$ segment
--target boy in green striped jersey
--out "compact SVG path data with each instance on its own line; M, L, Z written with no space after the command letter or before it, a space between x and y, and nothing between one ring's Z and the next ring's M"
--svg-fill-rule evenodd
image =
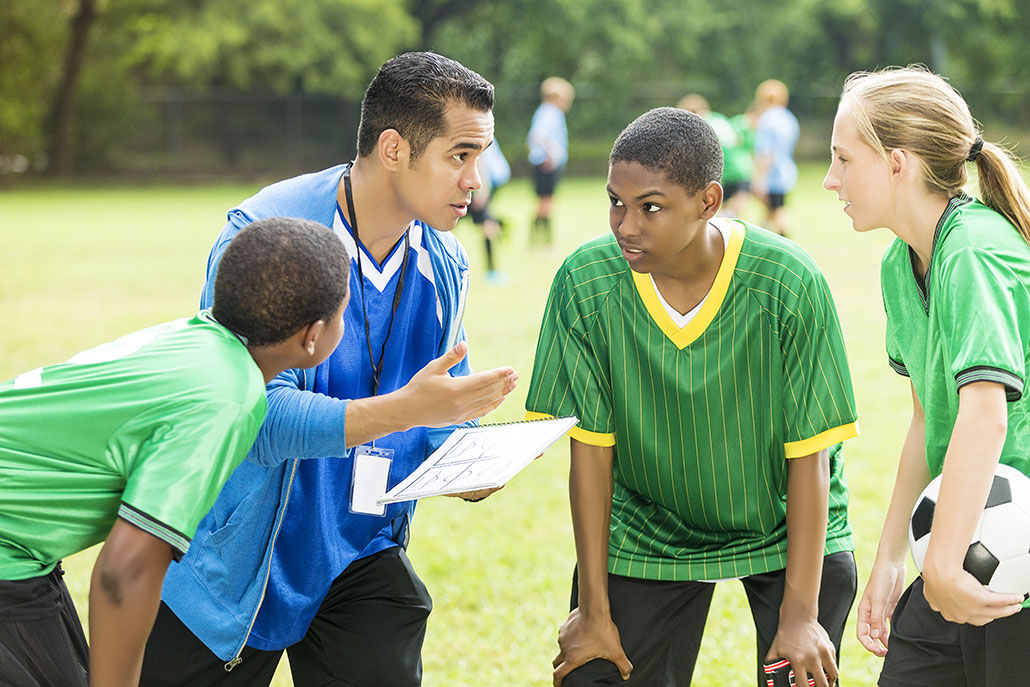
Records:
M530 415L576 415L581 423L572 431L570 491L578 564L573 583L572 610L559 635L560 652L555 661L555 685L613 684L620 675L639 685L689 685L715 580L741 579L747 593L757 631L759 683L764 685L763 660L786 657L800 676L810 672L821 687L834 683L842 630L855 593L856 577L840 442L858 434L852 391L839 321L826 282L813 260L795 244L761 228L715 217L721 203L722 154L715 132L699 116L674 108L659 108L637 118L618 138L611 153L608 185L612 234L586 243L567 259L555 277L540 334L527 406Z
M228 247L217 276L214 307L192 317L141 330L57 364L26 372L0 386L0 684L17 687L138 684L144 646L157 611L166 568L188 550L192 535L228 477L248 452L266 414L265 384L286 368L312 368L333 352L343 333L342 314L349 296L349 257L340 240L327 227L304 220L274 218L251 224ZM91 645L88 649L75 609L61 576L60 559L106 539L93 571L89 609Z

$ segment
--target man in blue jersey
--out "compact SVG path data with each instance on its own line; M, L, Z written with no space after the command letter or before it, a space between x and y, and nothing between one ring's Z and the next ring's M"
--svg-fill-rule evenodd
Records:
M511 367L470 375L461 319L469 280L467 254L449 232L467 211L472 192L481 185L475 162L493 137L493 86L455 61L430 53L407 53L385 63L365 93L358 135L358 157L354 162L273 184L234 209L209 258L205 303L222 251L243 225L270 214L304 217L333 228L353 255L352 300L344 314L345 336L329 360L312 370L288 370L268 386L268 417L247 460L236 470L200 526L189 554L168 571L159 615L145 653L141 685L268 685L284 649L288 651L294 685L417 685L422 681L420 652L432 600L404 553L414 502L377 507L374 498L409 474L455 425L475 419L498 406L517 380ZM464 495L472 501L485 496L485 492Z

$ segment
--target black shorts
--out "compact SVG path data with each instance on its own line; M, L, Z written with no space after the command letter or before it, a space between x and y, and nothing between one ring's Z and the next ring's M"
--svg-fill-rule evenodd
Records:
M550 171L544 171L541 164L533 166L533 173L534 189L537 196L542 196L546 197L554 194L561 173L561 169L553 169Z
M690 683L715 585L708 582L677 582L638 579L609 574L609 598L612 618L618 628L623 648L634 667L630 679L624 682L614 664L604 659L595 659L567 674L562 687L613 685L659 687L687 687ZM844 626L856 593L857 573L852 552L839 552L825 557L819 601L819 621L836 647L838 660ZM756 629L756 684L765 687L764 660L777 631L786 571L780 570L742 578ZM578 580L574 574L571 607L576 608L578 595Z
M350 684L389 687L414 687L422 682L421 650L432 602L427 589L415 573L403 549L393 547L351 563L332 584L304 638L287 649L293 682L296 687L317 687ZM224 661L214 654L162 603L145 651L140 687L268 687L284 650L266 651L245 647L241 655L242 661L227 672Z
M731 198L735 195L742 192L746 192L750 190L750 181L742 180L723 184L724 195L724 199L727 200Z
M784 193L770 193L767 194L768 202L767 200L769 210L775 210L784 206L786 194Z
M55 684L64 687L88 687L88 646L72 600L62 578L63 572L58 564L54 571L45 576L15 581L0 580L0 683L5 687L48 687Z
M1030 684L1030 611L1024 610L1012 616L995 620L981 627L949 622L930 607L924 596L922 578L917 578L902 595L892 617L888 650L878 684L882 687L998 687Z

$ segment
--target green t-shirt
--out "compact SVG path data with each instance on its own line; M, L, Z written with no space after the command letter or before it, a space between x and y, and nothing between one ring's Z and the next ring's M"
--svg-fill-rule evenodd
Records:
M909 246L897 238L884 255L881 272L882 290L887 319L886 346L890 365L899 373L909 377L924 410L926 459L932 476L940 475L958 411L960 386L976 381L989 381L1004 384L1008 403L1008 431L1000 461L1030 475L1030 403L1023 393L1030 357L1030 246L1003 216L964 194L951 199L936 228L930 262L924 281L918 278Z
M30 371L0 385L0 579L17 580L46 574L64 557L104 540L118 516L170 544L180 557L185 552L200 520L213 503L223 483L249 450L267 411L263 377L243 343L204 311L196 316L143 330L73 357L68 362Z
M840 327L826 282L811 258L795 244L762 229L730 221L726 253L707 299L687 326L678 328L659 300L649 275L632 273L612 235L590 241L567 258L555 277L540 333L527 405L530 415L576 415L581 422L569 435L587 444L614 447L614 491L609 546L609 571L629 577L669 580L708 580L743 576L785 568L787 460L830 448L831 486L826 553L854 548L847 516L848 494L839 442L858 434L852 389Z
M753 164L752 145L749 141L747 132L739 130L730 119L717 112L710 112L703 117L716 133L723 151L724 159L724 167L721 182L724 184L737 183L750 180Z

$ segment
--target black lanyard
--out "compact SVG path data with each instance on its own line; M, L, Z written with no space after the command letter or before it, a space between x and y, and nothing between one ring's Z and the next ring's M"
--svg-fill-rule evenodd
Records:
M401 271L398 284L393 298L391 316L386 336L381 347L378 363L374 360L371 343L369 322L366 309L362 263L360 252L362 244L359 236L357 219L353 201L353 196L350 175L353 162L345 170L343 177L345 194L351 229L355 240L358 252L357 259L357 266L359 277L359 287L361 291L362 307L366 337L367 349L373 375L373 383L372 396L377 395L379 388L385 354L385 349L390 338L397 310L404 285L410 245L409 232L405 229Z

